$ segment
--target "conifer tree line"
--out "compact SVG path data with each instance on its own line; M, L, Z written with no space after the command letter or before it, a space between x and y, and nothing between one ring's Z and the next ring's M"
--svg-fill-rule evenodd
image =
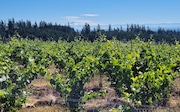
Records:
M45 41L49 40L52 41L64 40L70 42L75 40L76 39L81 39L89 41L93 41L99 38L101 34L105 34L107 39L111 40L115 38L115 39L123 41L128 41L135 38L136 38L137 34L141 40L147 41L151 38L155 40L157 42L162 42L173 43L176 41L180 41L180 31L178 30L166 30L160 27L159 27L157 31L152 30L147 26L136 24L127 24L126 29L126 30L120 26L116 28L112 28L110 24L107 30L103 29L100 28L102 27L98 24L94 29L91 29L91 26L87 23L86 22L81 31L76 30L68 24L69 25L64 25L48 23L44 21L40 21L38 24L37 22L33 23L32 22L28 20L24 21L23 20L19 21L15 21L14 18L10 19L6 22L2 20L0 20L0 40L4 42L8 41L13 35L18 33L22 38L26 38L34 40L35 39L39 39Z

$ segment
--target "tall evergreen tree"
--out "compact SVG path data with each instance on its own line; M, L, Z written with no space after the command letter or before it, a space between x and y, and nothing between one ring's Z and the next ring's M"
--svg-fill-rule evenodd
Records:
M109 32L112 31L111 24L109 24L108 30Z

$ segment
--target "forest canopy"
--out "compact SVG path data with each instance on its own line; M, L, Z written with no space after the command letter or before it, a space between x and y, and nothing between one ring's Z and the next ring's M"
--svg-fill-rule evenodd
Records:
M173 30L165 30L164 28L160 27L159 27L157 31L154 31L147 26L136 24L127 24L126 28L122 28L122 26L120 26L116 28L112 28L110 23L107 29L101 29L101 27L98 23L97 27L92 28L89 23L85 23L85 24L81 30L77 30L72 27L68 24L69 25L54 24L50 22L48 23L44 21L40 21L38 24L37 22L33 23L32 22L28 20L24 21L23 20L17 21L15 21L13 17L12 19L10 19L6 22L2 20L0 22L0 39L4 42L8 41L13 35L18 33L22 38L26 38L34 40L35 39L39 39L45 41L49 40L52 41L64 40L69 41L67 42L73 41L76 39L81 39L91 41L93 41L100 37L99 35L103 34L107 36L105 37L110 40L115 38L115 39L123 41L128 41L137 37L138 35L141 40L147 41L151 38L155 40L154 41L158 42L162 42L173 43L176 41L180 41L180 31L172 29Z

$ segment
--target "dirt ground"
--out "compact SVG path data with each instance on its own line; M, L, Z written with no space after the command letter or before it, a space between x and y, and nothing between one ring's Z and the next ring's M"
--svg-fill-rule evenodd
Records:
M68 108L65 105L65 101L60 97L60 93L56 91L50 86L49 82L46 78L42 77L38 77L37 79L33 80L31 84L29 85L29 89L33 90L32 94L27 97L27 102L24 104L22 109L17 112L45 112L43 111L50 112L69 112ZM100 110L103 112L109 112L113 107L116 108L124 102L125 102L125 100L117 97L116 92L110 87L110 83L107 81L107 77L103 76L102 79L102 89L106 91L106 96L93 99L86 101L87 102L80 107L82 107L82 111L87 112L97 112ZM173 82L172 89L172 95L167 101L166 107L162 107L160 106L153 110L150 111L155 112L180 112L180 78L178 78ZM95 88L99 88L99 83L100 79L99 75L95 75L95 76L90 82L85 84L84 88L86 89L86 92L93 92ZM148 110L144 110L144 111L149 112Z

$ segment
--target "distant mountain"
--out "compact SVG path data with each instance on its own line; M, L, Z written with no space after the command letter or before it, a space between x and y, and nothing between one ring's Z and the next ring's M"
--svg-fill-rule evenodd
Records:
M157 24L139 24L141 27L142 25L146 27L147 28L148 26L151 30L156 31L159 29L157 28L163 28L165 30L179 30L180 26L180 23L161 23ZM115 24L117 25L112 25L111 24L112 28L116 28L122 26L122 27L125 31L127 27L127 24ZM102 27L107 28L108 28L109 25L105 25ZM131 25L130 23L129 25Z
M159 29L157 28L163 28L165 30L179 30L180 28L180 23L160 23L156 24L139 24L141 27L142 25L146 27L147 28L148 26L151 30L156 31ZM111 28L114 29L114 28L118 28L122 27L123 30L126 30L127 28L127 24L111 24ZM83 25L79 25L75 26L72 25L72 27L73 27L79 31L81 31L83 27ZM109 26L109 24L107 25L100 25L101 29L108 30ZM95 25L91 25L90 23L91 29L92 30L95 28L97 28L97 24L95 27ZM128 24L131 25L131 24L132 23Z
M158 30L159 27L164 29L167 30L179 30L180 26L180 23L161 23L157 24L145 24L145 26L149 26L150 28L150 29L154 30Z

